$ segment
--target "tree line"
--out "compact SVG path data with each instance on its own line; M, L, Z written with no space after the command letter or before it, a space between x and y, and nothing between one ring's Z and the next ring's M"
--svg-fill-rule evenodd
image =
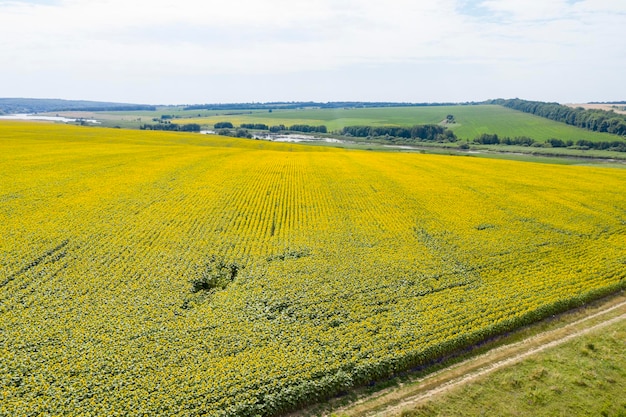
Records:
M211 111L228 110L266 110L270 111L283 109L286 110L308 108L333 109L342 108L369 108L392 107L419 107L440 106L469 105L481 104L476 102L455 103L451 102L436 102L432 103L424 102L419 103L403 102L355 102L351 101L329 102L318 102L309 101L305 102L278 102L256 103L225 103L201 104L187 105L183 110L207 110Z
M245 129L262 130L269 130L269 129L268 125L259 123L259 124L248 123L244 123L240 125L240 127Z
M187 124L163 123L159 123L157 124L144 124L140 126L140 130L149 130L170 131L193 132L201 132L201 126L195 123Z
M546 146L554 148L568 148L586 150L592 149L597 150L607 150L621 152L626 152L626 141L599 141L579 140L577 141L554 138L547 139L544 143L537 142L533 139L529 137L523 136L512 138L506 136L502 138L496 134L484 133L473 139L473 143L477 144L492 145L510 145L533 146Z
M328 129L325 125L313 126L314 125L299 124L288 126L283 125L283 124L271 126L264 124L242 123L239 128L243 129L262 130L267 130L273 133L285 132L287 131L307 133L328 133ZM224 122L218 122L213 125L214 129L231 129L235 126L230 122L226 121Z
M428 124L426 125L417 125L410 127L386 126L347 126L342 129L342 135L356 137L381 137L386 136L398 138L427 141L442 141L455 142L457 138L453 131L439 125Z
M288 130L297 132L308 133L327 133L327 127L324 125L315 126L303 124L296 124L298 125L294 125L290 126Z
M473 143L480 144L496 144L513 145L530 146L536 143L534 139L524 136L520 136L512 138L508 137L500 137L496 134L483 133L479 136L473 139Z
M604 132L622 136L626 136L626 116L615 112L598 109L585 109L581 107L574 108L556 103L550 103L517 99L498 99L488 102L491 104L496 104L516 110L528 113L589 130L599 132Z

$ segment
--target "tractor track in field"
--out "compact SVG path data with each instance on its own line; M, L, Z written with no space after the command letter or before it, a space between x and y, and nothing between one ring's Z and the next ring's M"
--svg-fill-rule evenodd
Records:
M626 319L626 298L622 294L601 305L592 311L586 312L581 317L554 328L535 334L520 341L503 345L420 378L415 378L407 382L364 397L344 406L334 409L323 414L345 417L349 416L372 417L398 416L405 410L419 405L438 395L474 381L497 370L514 364L534 355L610 325ZM304 414L298 413L291 415L313 415L305 412Z

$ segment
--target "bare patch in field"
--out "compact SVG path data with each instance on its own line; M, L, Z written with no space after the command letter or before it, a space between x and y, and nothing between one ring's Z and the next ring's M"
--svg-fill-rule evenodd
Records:
M622 114L626 114L626 104L613 104L609 103L601 104L594 104L582 103L580 104L564 104L567 106L575 108L577 107L581 107L585 109L596 110L602 110L609 111L613 110L616 113Z

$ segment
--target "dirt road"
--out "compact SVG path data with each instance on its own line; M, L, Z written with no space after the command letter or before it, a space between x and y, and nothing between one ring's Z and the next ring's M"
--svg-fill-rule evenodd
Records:
M579 312L575 320L570 318L568 323L527 338L521 341L490 350L482 355L474 357L427 376L396 387L385 390L359 400L345 407L333 411L333 415L346 416L398 416L402 411L427 401L432 397L482 377L496 370L521 361L526 358L617 322L626 319L626 298L622 295L591 310Z

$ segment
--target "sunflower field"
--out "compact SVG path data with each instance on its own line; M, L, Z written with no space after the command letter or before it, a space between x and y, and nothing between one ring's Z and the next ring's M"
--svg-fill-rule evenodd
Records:
M79 127L41 123L0 122L0 416L68 415L273 416L433 361L461 348L626 287L626 170L418 154L357 151L190 134Z

